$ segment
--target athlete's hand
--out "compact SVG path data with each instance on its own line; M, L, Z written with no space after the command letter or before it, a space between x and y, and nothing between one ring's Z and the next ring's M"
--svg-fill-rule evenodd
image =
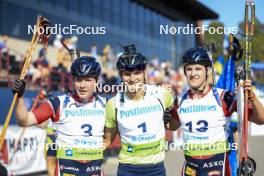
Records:
M172 107L168 107L170 108L166 108L164 111L163 118L165 124L169 123L172 118L171 112L173 108Z
M18 93L18 97L24 96L23 95L25 90L26 84L24 80L23 80L18 79L14 81L11 86L11 91L12 89L13 94Z
M246 80L245 79L244 83L243 87L244 85L244 90L247 90L248 92L248 99L251 103L252 102L254 101L256 97L252 89L252 81L250 80Z
M8 173L6 167L4 166L0 163L0 171L2 176L8 176Z

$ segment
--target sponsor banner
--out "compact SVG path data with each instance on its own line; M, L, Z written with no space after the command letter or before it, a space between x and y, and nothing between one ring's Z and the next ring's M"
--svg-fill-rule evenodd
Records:
M23 129L16 125L10 125L7 131L6 138L8 153L8 162L7 166L9 174L16 175L25 174L29 174L37 172L46 171L45 149L44 151L46 136L46 130L36 127L27 127L22 137L20 142L17 146L16 152L15 147L16 141L19 137ZM1 129L4 126L0 126Z

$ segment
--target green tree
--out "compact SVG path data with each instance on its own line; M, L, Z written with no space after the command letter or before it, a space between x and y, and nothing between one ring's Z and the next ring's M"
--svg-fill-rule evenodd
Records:
M264 39L264 24L262 23L257 19L256 18L256 22L254 28L255 29L254 32L252 43L252 49L253 61L259 61L264 62L264 43L263 45ZM243 22L242 21L239 25L240 34L239 39L240 37L240 42L243 48L245 49L245 27L245 23ZM245 52L245 50L244 49L244 54Z

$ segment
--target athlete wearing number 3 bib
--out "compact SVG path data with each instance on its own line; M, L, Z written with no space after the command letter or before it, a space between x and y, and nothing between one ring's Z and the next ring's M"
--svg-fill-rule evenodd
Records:
M42 104L33 111L27 112L25 108L25 104L21 95L18 101L17 112L16 118L19 124L23 126L28 126L41 123L50 118L56 127L56 144L57 152L56 157L57 159L55 175L60 176L68 175L75 176L91 176L102 176L103 143L103 139L105 119L105 100L94 93L94 89L101 71L101 68L98 62L92 57L81 56L74 61L71 67L71 74L73 78L74 91L57 97L52 97L46 102ZM20 93L24 84L20 84L21 80L17 80L12 87L13 91Z
M163 163L165 155L164 145L165 139L165 130L163 116L164 110L173 106L173 97L169 92L162 88L145 84L145 78L146 58L141 54L137 52L134 45L130 45L123 48L126 50L118 59L116 66L123 82L124 90L117 93L117 95L108 101L106 107L106 124L105 137L107 142L111 144L118 130L118 132L121 138L121 150L119 156L118 176L162 176L166 175L165 168Z
M230 115L236 110L236 98L235 93L221 89L217 89L210 85L207 80L209 69L212 65L210 59L206 50L202 48L193 48L186 51L183 57L184 72L190 89L180 97L174 107L172 115L180 123L183 133L185 162L182 175L187 176L230 176L230 168L228 160L227 153L230 149L237 146L228 146L228 133L227 129ZM264 124L264 108L255 96L251 89L251 82L247 79L245 82L245 89L249 90L249 104L251 107L249 110L251 121L260 124Z

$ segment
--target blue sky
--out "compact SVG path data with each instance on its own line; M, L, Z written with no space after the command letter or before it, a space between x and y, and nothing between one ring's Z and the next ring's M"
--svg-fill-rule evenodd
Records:
M240 22L244 20L244 14L245 4L245 0L199 0L199 1L219 14L219 21L223 22L224 23L226 27L237 27L239 23ZM264 0L255 0L256 8L256 16L263 24L264 22ZM211 21L206 21L203 23L207 24Z

